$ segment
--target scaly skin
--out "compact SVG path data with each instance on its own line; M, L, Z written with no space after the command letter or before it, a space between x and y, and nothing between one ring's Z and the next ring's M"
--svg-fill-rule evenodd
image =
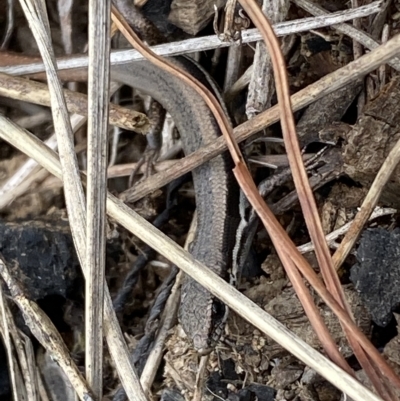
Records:
M197 231L190 250L193 256L221 276L225 277L232 260L232 253L238 221L238 188L232 172L232 163L228 154L224 153L205 163L193 171L193 177L198 217ZM121 65L112 69L112 79L139 89L153 97L171 114L181 135L184 151L186 155L195 151L200 147L213 142L220 135L220 131L211 112L202 99L196 92L168 73L147 62L137 62L133 64ZM188 276L183 285L179 317L184 330L192 340L195 348L199 353L204 354L210 351L220 333L225 315L225 307L200 285ZM200 67L186 57L176 57L173 61L188 71L215 92L212 81Z

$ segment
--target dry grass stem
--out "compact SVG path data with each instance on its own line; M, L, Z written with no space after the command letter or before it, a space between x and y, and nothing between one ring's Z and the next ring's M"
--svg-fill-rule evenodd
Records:
M326 95L333 92L356 79L363 76L372 71L382 64L385 63L396 55L400 46L400 35L396 35L386 43L380 46L367 54L326 76L290 97L292 110L296 111L305 107ZM132 202L136 201L167 184L176 178L188 172L221 153L226 150L227 146L224 138L219 138L212 144L201 148L197 151L178 162L169 170L155 174L137 185L131 190L125 192L123 198ZM235 140L239 143L248 138L255 133L279 121L279 110L277 106L274 106L234 129Z
M278 105L281 115L281 124L294 182L299 195L299 199L311 239L315 245L315 252L326 287L333 297L332 299L315 277L313 270L302 261L297 249L291 246L287 247L278 240L277 221L271 222L271 213L267 206L261 202L261 198L257 192L253 190L254 184L244 166L237 165L234 171L251 204L259 215L269 233L279 255L315 331L321 340L324 347L329 356L340 366L350 372L350 368L336 347L314 306L310 302L310 295L304 288L301 278L295 268L299 268L314 288L331 308L334 299L342 309L333 308L334 312L338 316L350 344L358 360L377 391L384 399L389 400L392 395L392 389L384 382L384 377L388 378L393 386L400 388L400 380L392 369L360 331L353 323L353 318L338 277L335 271L326 241L324 236L315 201L302 160L290 101L288 80L283 57L277 40L268 21L254 1L248 0L240 0L242 5L252 20L262 33L272 59L276 81L276 89L278 97ZM239 180L239 173L242 177L243 183Z
M8 369L12 388L14 401L17 401L21 395L17 385L16 377L17 373L17 365L10 336L11 330L8 323L7 314L7 307L2 287L0 285L0 316L1 320L0 325L0 332L6 351L8 364Z
M335 243L334 241L341 236L347 233L352 224L354 223L355 219L335 230L325 236L327 243L330 245ZM381 208L377 207L368 218L368 222L383 216L397 213L397 209L387 208ZM310 242L305 244L298 247L299 252L304 253L310 252L314 250L314 246L312 242Z
M379 398L366 389L350 376L344 372L333 363L305 343L254 303L200 263L193 259L191 255L176 244L172 240L155 228L122 202L108 193L107 204L108 214L124 227L179 267L225 303L233 310L267 335L287 349L294 355L350 396L356 401L378 401ZM44 167L61 179L62 175L58 157L55 153L46 147L36 138L15 126L9 120L0 117L0 136L40 163ZM108 340L107 326L105 326ZM34 148L41 149L35 152ZM126 346L124 342L121 346Z
M179 306L180 296L180 288L184 278L184 274L181 270L177 276L161 318L159 330L153 346L142 372L141 378L140 379L144 392L149 395L159 366L163 357L165 342L169 331L174 323ZM187 252L190 245L193 241L197 226L197 214L195 210L185 243L184 248Z
M3 96L45 106L51 106L52 102L52 95L47 85L24 78L10 76L0 72L0 95ZM143 134L147 132L148 128L148 120L146 115L114 104L110 104L110 124L127 130L131 130ZM60 88L65 98L67 112L88 116L88 99L86 95Z
M23 313L25 322L31 331L44 348L50 352L52 356L56 359L66 374L81 400L83 401L92 399L89 388L74 362L70 356L67 348L62 338L47 315L40 309L36 303L31 301L25 296L15 280L11 276L5 262L0 260L0 273L3 279L6 283L10 291L14 301Z
M138 400L142 401L146 400L141 388L140 383L135 371L132 366L128 349L113 309L111 298L107 287L105 287L104 324L105 335L110 352L116 366L121 381L130 400ZM55 152L46 147L41 141L33 140L33 142L25 143L26 135L33 139L27 131L22 130L12 122L5 118L0 116L0 131L7 136L15 146L27 155L37 161L44 167L53 174L55 170L53 168L55 162L58 162L57 166L60 167L58 156ZM76 228L81 231L84 239L86 219L77 222L78 226ZM62 179L61 170L57 170L58 172L57 177ZM42 158L45 153L51 159ZM10 138L14 135L15 142ZM87 270L83 270L84 276Z
M314 200L301 159L299 145L295 133L294 120L292 115L284 61L276 37L264 15L253 2L242 0L242 5L255 24L263 32L263 37L269 48L277 80L278 106L282 116L282 126L286 145L290 151L288 155L300 201L305 214L311 219L306 223L316 247L316 252L329 292L319 280L315 273L297 250L262 199L246 166L239 148L233 137L232 128L221 106L205 86L198 82L190 75L148 49L126 22L116 8L112 7L112 19L128 41L152 62L166 71L178 77L196 91L203 99L212 112L227 143L227 146L235 164L234 173L240 186L267 229L283 263L290 271L296 290L315 329L320 335L328 355L347 371L350 369L342 356L338 351L326 328L316 310L298 274L293 268L295 264L314 288L338 317L359 360L378 392L386 398L386 393L390 393L390 389L379 381L378 373L386 375L393 385L400 387L400 380L379 353L354 323L337 276L334 270L327 245L324 239ZM381 369L376 371L365 354L373 355L375 364Z
M18 334L22 344L23 344L23 354L26 359L26 371L22 373L26 384L27 392L31 390L32 396L32 400L39 400L39 391L38 384L36 379L38 375L38 370L37 368L35 354L31 339L24 333L20 330L18 330ZM12 320L12 315L10 311L7 312ZM29 396L27 400L30 400Z
M365 47L366 48L371 50L377 48L380 44L372 38L367 34L354 26L347 24L341 24L331 26L339 32L348 36ZM327 16L330 14L328 12L318 5L314 3L307 0L293 0L294 3L308 12L316 16ZM398 71L400 71L400 59L397 57L395 57L387 63L393 68Z
M28 399L32 398L33 400L37 399L38 390L36 388L35 376L31 376L32 369L29 367L32 365L32 361L26 352L26 343L31 341L28 337L23 334L17 327L12 314L6 303L5 308L8 324L9 331L11 335L13 345L15 350L16 360L17 363L14 364L15 372L15 382L17 386L17 397L23 397Z
M109 56L111 44L110 31L110 14L111 4L110 0L99 2L95 0L89 0L89 57L88 78L88 141L87 162L88 166L87 183L86 246L85 313L85 366L86 378L93 393L98 400L102 399L103 387L103 312L104 298L106 253L106 208L108 148L108 125L110 82L110 69Z
M274 25L275 34L279 37L329 26L357 18L361 18L369 15L376 14L381 9L382 1L376 1L371 4L354 9L342 11L319 17L306 18L298 20L288 21ZM153 51L157 54L163 56L170 56L231 46L233 44L226 42L221 42L217 35L208 36L160 45L152 47ZM43 62L36 62L34 63L16 65L5 67L0 67L0 71L12 75L26 75L45 71ZM123 64L138 60L143 60L144 58L140 53L135 50L121 50L119 51L113 51L110 55L110 59L111 65ZM88 59L86 55L57 59L57 66L59 70L78 68L87 68L88 64ZM249 43L258 41L263 39L257 29L242 30L242 43Z

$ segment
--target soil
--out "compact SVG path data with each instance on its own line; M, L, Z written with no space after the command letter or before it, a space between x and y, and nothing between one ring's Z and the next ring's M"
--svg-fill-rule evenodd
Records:
M397 71L386 65L295 113L299 141L307 157L327 148L307 169L325 234L337 230L355 217L382 164L399 139L400 78ZM61 182L42 171L34 170L28 181L3 204L4 186L26 161L24 155L0 138L0 253L26 296L40 305L60 333L78 367L84 371L84 282L72 238ZM209 357L202 377L198 378L200 358L175 317L164 347L162 362L156 369L152 392L153 400L189 400L201 398L205 400L302 400L329 401L340 400L343 393L245 320L231 311L221 338ZM400 311L399 270L400 241L398 211L394 211L369 222L362 230L360 238L339 271L339 278L356 324L381 352L396 372L400 372L398 323ZM106 278L122 330L137 370L141 374L163 318L163 312L178 269L109 218L107 225L107 251ZM265 229L258 225L246 265L237 284L239 290L311 346L324 354L324 348L312 328ZM268 192L265 198L296 246L304 245L310 240L291 177L282 142L247 141L246 154L256 184L267 180ZM356 57L352 40L331 27L295 34L282 40L292 94L352 61ZM190 176L155 192L130 206L179 244L184 245L195 208L194 192ZM213 34L214 1L148 0L141 10L170 42ZM50 26L56 57L85 52L88 6L78 2L62 17L55 1L47 1ZM73 399L73 392L59 367L34 338L2 282L8 304L17 325L33 342L32 353L51 399ZM53 131L51 115L46 107L0 96L0 112L44 141ZM233 96L223 82L231 55L226 47L197 54L197 60L224 89L235 125L246 120L247 85ZM2 48L0 65L8 65L11 56L38 57L40 53L19 4L15 3L11 35ZM140 161L146 149L146 136L121 130L118 145L113 144L115 132L110 129L110 155L115 150L114 168ZM364 375L337 318L309 285L311 295L338 348L359 377ZM358 20L359 29L380 40L384 29L393 37L399 30L400 1L394 0L380 18L366 17ZM104 371L104 399L125 400L114 364L105 346ZM400 167L397 167L386 184L378 204L380 208L398 208L400 204ZM0 341L0 401L12 400L5 343ZM147 99L130 88L123 87L113 102L145 112ZM118 195L142 179L143 168L130 180L131 168L128 173L115 174L108 181L109 191ZM255 44L240 44L241 54L235 81L253 64ZM87 133L85 125L74 134L80 169L86 170ZM179 144L179 134L169 122L170 128L164 130L161 155ZM318 4L330 12L348 9L349 1L318 0ZM282 137L281 127L277 123L257 134L255 138ZM284 19L291 20L309 17L294 1ZM6 38L7 2L3 0L0 5L0 37ZM304 255L316 272L321 273L312 250ZM86 93L86 82L66 83L70 89ZM218 29L223 30L224 0L220 0ZM145 160L145 175L153 173L153 158ZM275 170L260 163L274 158L280 163ZM330 244L332 255L342 239L342 234ZM237 5L235 23L243 21ZM274 89L269 100L273 106L277 101ZM113 46L127 46L115 37Z

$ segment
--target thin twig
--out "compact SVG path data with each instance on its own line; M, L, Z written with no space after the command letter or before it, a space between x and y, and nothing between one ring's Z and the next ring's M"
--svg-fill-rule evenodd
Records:
M84 194L76 156L74 151L73 136L62 88L57 76L55 58L50 39L50 32L44 0L35 0L35 5L26 2L26 0L21 0L21 4L37 43L43 59L46 64L46 69L51 97L52 111L55 130L57 134L58 147L61 161L66 202L71 229L77 254L85 276L86 272L86 207ZM105 285L104 329L109 348L120 378L127 392L129 398L143 401L147 399L141 389L139 381L130 361L128 349L112 307L112 302L108 289Z
M355 220L353 220L345 224L341 227L333 231L325 236L326 240L329 245L335 241L336 239L345 234L349 231L349 229ZM397 210L392 208L376 208L373 212L368 218L368 221L370 221L385 215L393 214L397 213ZM310 242L303 245L298 246L298 250L302 253L310 252L314 250L314 246L312 242Z
M343 239L338 250L335 253L333 257L333 262L336 269L340 267L348 255L354 245L371 213L374 209L385 186L394 170L400 161L400 139L393 147L383 163L372 184L361 206L360 210L357 214L350 228Z
M400 35L397 35L376 49L354 61L324 77L293 95L290 99L293 110L296 111L305 107L326 95L331 93L358 78L363 76L372 71L398 54L398 50L400 46ZM167 184L176 178L188 172L225 151L227 147L224 138L218 138L214 143L203 147L192 154L184 158L168 170L153 175L129 190L122 194L122 198L133 202L138 200L159 188ZM239 143L250 137L255 133L279 121L279 111L278 106L274 106L255 117L251 120L244 123L234 129L235 140Z
M19 392L17 387L16 378L16 362L13 353L13 349L11 340L10 335L10 329L8 323L7 315L6 311L7 307L3 290L0 285L0 320L1 318L0 327L0 333L6 350L8 370L11 384L13 397L14 401L18 401L18 396Z
M231 286L205 266L197 261L168 237L155 228L120 200L108 193L107 204L107 211L110 217L120 224L184 271L192 277L241 316L292 353L306 364L314 369L329 381L333 382L340 389L344 391L356 401L379 401L380 399L362 386L355 380L340 369L334 364L297 337L281 324L250 300ZM7 119L0 116L0 136L29 156L33 158L58 178L62 178L60 165L57 154L44 145L40 140L27 132L20 129ZM284 243L287 237L282 227L278 224L283 233L279 239ZM331 299L328 304L334 308L336 303ZM340 309L336 308L335 312L340 313ZM312 286L318 287L318 282ZM118 346L127 346L123 343ZM319 293L324 293L322 288ZM352 322L347 323L354 326ZM106 331L107 339L109 333Z
M349 37L358 42L368 49L372 50L376 48L381 45L367 34L354 26L347 24L342 23L340 24L334 25L331 27L339 32L349 36ZM316 3L305 0L292 0L293 3L302 8L311 14L318 16L324 16L328 17L329 13ZM400 60L397 56L387 63L392 67L398 71L400 71Z
M354 19L363 17L377 13L381 9L382 1L380 0L354 10L347 10L334 13L316 18L315 17L289 21L274 25L274 31L278 37L302 32L329 26ZM199 52L233 45L231 43L221 42L217 35L208 36L166 44L151 47L156 54L164 56L171 56L188 53ZM44 64L39 62L16 66L0 67L0 71L13 75L24 75L36 73L45 71ZM146 59L136 50L121 50L112 52L111 51L110 58L111 65L115 65L127 63L137 60L142 60ZM87 68L88 64L88 59L86 55L57 59L57 65L59 70L75 68ZM242 43L248 43L258 41L263 39L257 29L242 30Z
M307 173L302 160L300 148L296 132L295 124L290 102L289 87L284 59L277 39L269 23L259 8L251 1L240 0L242 5L252 20L262 33L271 58L274 73L278 104L280 111L283 136L294 183L299 196L299 200L304 214L306 223L311 239L316 245L316 255L325 281L331 292L340 284L329 282L331 275L327 273L327 269L333 271L328 247L324 238L321 224L312 190L307 177ZM291 253L287 253L285 246L273 240L277 252L308 316L312 325L329 357L350 374L354 374L336 346L312 299L311 295L305 286L300 275L291 259ZM337 291L336 301L343 307L345 301L341 294ZM273 230L267 222L262 221L270 234ZM260 212L255 207L256 213ZM234 168L239 170L240 166Z
M25 101L46 106L51 106L53 96L47 85L24 78L18 77L13 77L6 74L0 73L0 95L2 96ZM113 104L110 104L110 124L118 126L121 128L134 131L143 134L147 132L148 128L148 121L147 116L142 113ZM67 110L71 113L87 116L88 110L87 96L81 93L74 92L64 89L63 92L65 99Z
M302 159L290 102L288 80L285 68L285 63L276 37L269 22L253 0L239 0L254 23L260 30L267 45L273 62L279 106L281 113L281 124L294 182L299 195L299 199L310 236L315 245L316 256L320 266L323 278L328 290L341 308L339 316L335 307L334 311L337 315L357 358L369 377L378 393L384 398L388 400L391 395L391 388L383 381L383 376L387 376L392 384L400 388L400 379L367 339L367 342L358 328L348 324L353 319L338 277L334 269L328 247L324 237L315 201L307 176ZM272 225L278 225L276 220L270 225L271 213L267 206L260 202L260 195L256 192L251 191L254 182L247 178L248 172L241 165L237 165L234 170L236 177L240 174L247 179L244 184L248 184L246 195L267 229L290 278L297 291L303 289L302 280L292 267L297 266L328 305L332 301L319 282L315 281L314 273L299 257L297 249L290 244L290 250L273 236L277 233ZM348 369L347 365L338 353L336 347L330 341L325 348L330 356L343 368ZM321 323L319 317L313 314L315 321L311 319L312 315L308 314L312 325L314 329L324 327ZM300 298L304 306L310 306L308 301L309 295L305 290ZM326 333L321 333L324 337L326 337ZM323 290L324 296L319 292ZM243 190L242 183L238 180ZM309 309L305 308L306 314Z
M76 365L69 354L69 352L61 336L49 318L36 303L28 299L24 294L16 281L10 274L9 269L1 258L0 260L0 274L10 291L14 301L24 315L24 319L26 324L34 335L44 348L50 352L58 362L67 376L73 386L79 397L83 401L88 401L93 400L88 386Z
M176 316L179 305L180 297L180 288L184 278L184 274L180 271L177 276L169 298L166 304L164 312L162 316L158 333L151 351L146 362L146 364L142 372L140 380L143 388L146 394L149 394L155 378L157 370L162 360L166 338ZM184 249L187 250L193 240L197 224L197 214L195 211L185 243Z
M101 1L89 0L89 42L88 119L88 155L87 203L86 262L85 297L85 370L88 383L97 399L102 400L103 380L103 315L105 270L106 222L107 164L109 95L110 89L110 66L109 62L110 44L110 20L111 0Z

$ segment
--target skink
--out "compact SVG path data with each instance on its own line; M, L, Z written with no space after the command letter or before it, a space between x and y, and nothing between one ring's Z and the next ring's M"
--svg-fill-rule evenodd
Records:
M225 277L232 262L232 254L238 222L238 188L232 173L232 162L226 152L192 171L198 216L197 231L190 250L193 256L221 276ZM211 112L199 95L175 77L148 62L137 62L132 64L123 65L112 68L112 79L140 90L157 100L171 115L181 135L184 151L187 155L212 142L220 135L220 131ZM182 327L193 343L194 348L201 354L206 354L211 350L223 324L226 314L226 307L195 281L188 277L183 284L179 317ZM198 64L186 57L175 57L172 61L193 75L217 95L213 81Z

